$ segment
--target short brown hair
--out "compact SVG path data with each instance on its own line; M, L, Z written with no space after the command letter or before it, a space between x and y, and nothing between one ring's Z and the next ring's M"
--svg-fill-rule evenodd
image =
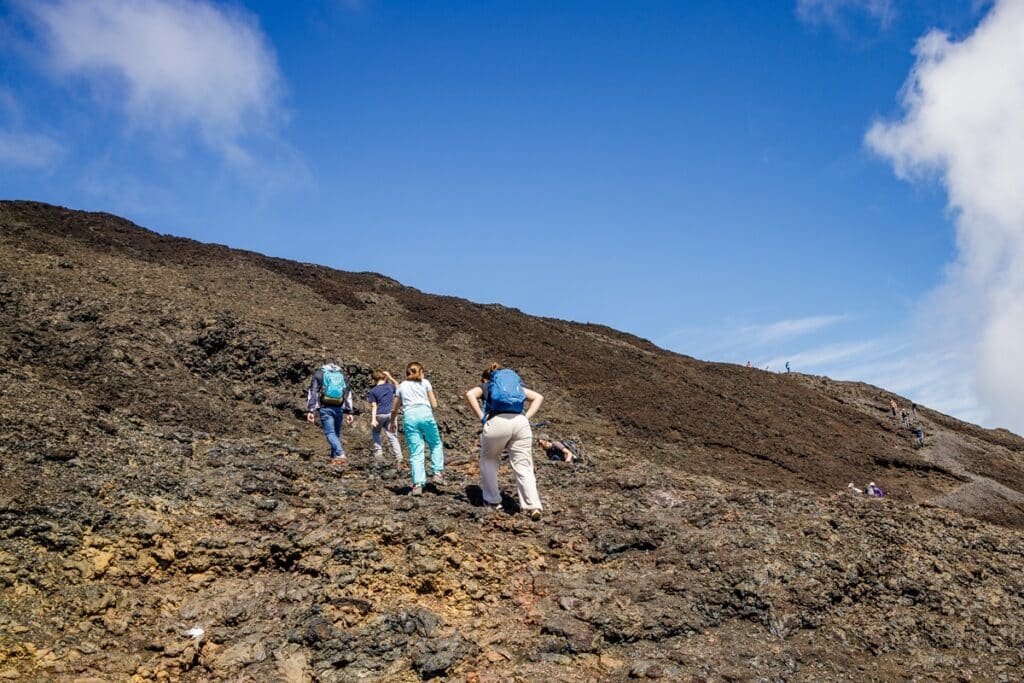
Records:
M372 372L372 376L375 381L383 380L387 378L386 377L385 370L381 368L375 368Z
M409 379L416 381L421 381L424 377L424 369L422 364L414 361L407 364L406 370L406 374Z
M502 368L502 367L499 363L493 362L490 366L483 371L481 378L484 381L489 381L493 372Z

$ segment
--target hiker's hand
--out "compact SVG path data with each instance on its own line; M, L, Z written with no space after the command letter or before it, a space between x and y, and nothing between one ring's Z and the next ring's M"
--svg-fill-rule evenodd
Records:
M310 412L306 414L306 420L311 424L315 424L315 418L314 413Z
M379 425L378 420L375 418L374 417L371 421L372 427L377 428Z
M347 414L345 417L345 423L346 425L350 425L352 424L354 420L354 416L351 414Z

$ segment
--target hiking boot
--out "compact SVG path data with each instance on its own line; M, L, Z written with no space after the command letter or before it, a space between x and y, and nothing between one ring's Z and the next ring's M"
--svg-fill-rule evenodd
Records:
M333 465L342 466L347 465L347 457L343 454L338 456L330 458L330 463Z
M437 486L443 486L446 482L442 472L438 472L433 474L432 478L432 482Z
M374 448L373 451L373 456L376 460L383 457L383 450L379 448Z
M412 485L411 494L413 496L421 496L423 492L423 486L419 484Z
M532 521L540 521L542 516L541 510L537 509L534 509L529 512L529 516Z

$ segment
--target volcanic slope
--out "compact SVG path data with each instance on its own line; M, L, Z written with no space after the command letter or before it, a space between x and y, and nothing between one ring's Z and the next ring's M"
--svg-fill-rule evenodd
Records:
M997 680L1014 677L1024 642L1023 543L1024 440L1003 430L983 430L921 407L924 449L886 413L890 394L871 386L701 362L605 327L531 317L504 307L424 294L380 275L342 272L152 233L119 218L26 202L1 202L0 227L0 677L42 680L417 680L616 680L637 677L816 680L950 677ZM424 362L442 403L437 413L447 448L448 483L416 500L408 495L407 466L371 458L366 416L344 433L351 466L328 466L321 434L302 420L304 384L324 355L341 360L360 395L378 363L398 372L410 359ZM538 524L525 519L509 496L501 512L480 506L474 450L478 426L460 397L491 359L513 365L545 398L546 430L584 442L585 461L574 468L536 458L546 517ZM887 489L884 501L845 494L845 483L870 479Z

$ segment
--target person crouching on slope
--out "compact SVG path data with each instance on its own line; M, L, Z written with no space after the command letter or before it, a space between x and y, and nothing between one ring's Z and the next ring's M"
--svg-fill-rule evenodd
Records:
M397 435L388 428L392 419L392 411L395 393L398 383L388 371L378 368L373 371L373 375L376 385L369 391L367 399L371 407L371 420L374 457L380 458L383 454L381 434L383 431L388 440L397 462L402 462L402 453Z
M327 363L313 373L307 395L307 422L315 424L315 413L319 414L323 430L330 447L331 464L345 465L347 461L341 439L342 423L351 425L353 421L353 406L351 392L340 367L333 363Z
M502 451L508 449L509 461L516 478L520 506L535 521L540 519L542 506L537 489L532 458L532 431L530 420L538 411L543 401L542 395L524 386L517 372L494 363L483 374L488 381L466 392L467 399L474 412L483 423L480 457L481 487L486 505L497 506L501 503L498 475Z
M430 382L424 376L424 368L419 362L410 362L406 369L406 380L399 384L396 393L390 428L391 433L397 432L397 423L394 417L400 407L402 411L405 437L410 450L410 466L413 486L411 492L415 496L421 495L426 482L424 441L430 447L431 470L432 478L435 485L443 485L444 456L442 443L437 424L432 411L438 405Z

